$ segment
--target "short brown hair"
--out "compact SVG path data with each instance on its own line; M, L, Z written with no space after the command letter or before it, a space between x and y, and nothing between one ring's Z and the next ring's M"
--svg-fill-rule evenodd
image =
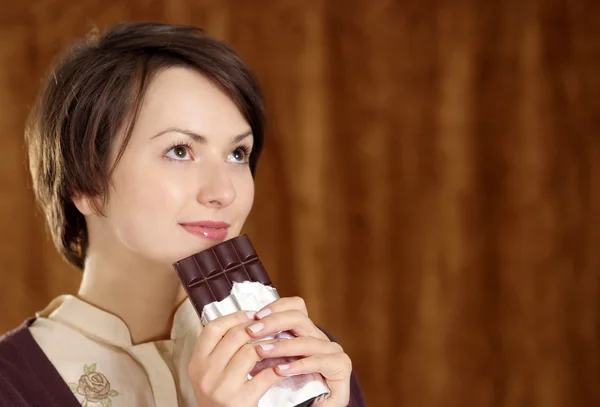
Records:
M222 89L237 105L253 131L254 147L250 157L250 169L254 175L263 142L264 122L262 97L258 83L248 68L228 45L208 36L200 28L158 23L130 23L113 26L102 33L93 32L84 40L77 43L62 56L49 74L30 115L25 133L29 151L29 162L35 195L46 216L49 229L56 246L65 259L77 267L83 269L88 243L87 229L84 217L73 204L72 197L79 194L106 199L111 175L127 145L147 87L155 75L168 67L183 66L195 69ZM117 153L115 162L111 166L110 159L117 133L124 130L125 138Z

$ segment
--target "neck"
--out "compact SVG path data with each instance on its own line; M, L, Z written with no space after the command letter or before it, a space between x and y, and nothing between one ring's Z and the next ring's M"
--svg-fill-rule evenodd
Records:
M109 256L97 254L88 251L82 282L77 296L92 305L111 313L121 318L129 328L132 340L134 344L160 340L169 338L176 309L185 300L186 295L174 271L165 267L154 264L149 264L138 259L130 259L124 261L116 256Z

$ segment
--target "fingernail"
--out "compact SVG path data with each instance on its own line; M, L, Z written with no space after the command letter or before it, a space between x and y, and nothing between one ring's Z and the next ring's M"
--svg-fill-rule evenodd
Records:
M256 313L256 317L259 319L261 319L271 314L272 312L269 308L265 308Z
M269 351L273 349L274 347L274 345L272 344L260 344L259 346L261 347L263 351Z
M285 364L283 365L278 365L279 370L284 371L288 370L289 369L289 365Z
M255 323L249 327L249 330L253 332L254 333L260 332L264 327L264 324L262 323Z
M253 320L255 318L256 312L254 311L247 311L246 314L249 319Z

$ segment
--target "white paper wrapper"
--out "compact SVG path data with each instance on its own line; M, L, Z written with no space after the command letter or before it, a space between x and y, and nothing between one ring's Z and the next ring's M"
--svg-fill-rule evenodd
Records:
M214 302L205 306L202 312L201 321L203 325L219 317L231 314L240 310L251 311L258 311L276 300L280 298L276 289L257 282L248 281L240 283L234 281L230 296L219 302ZM321 375L317 373L294 376L287 378L273 387L260 399L258 407L295 407L320 396L329 394L330 391ZM249 381L263 369L277 365L291 362L299 358L275 358L264 360L258 363L248 376ZM294 337L290 332L280 332L274 336L265 337L258 340L260 341L276 339L283 340L290 339Z

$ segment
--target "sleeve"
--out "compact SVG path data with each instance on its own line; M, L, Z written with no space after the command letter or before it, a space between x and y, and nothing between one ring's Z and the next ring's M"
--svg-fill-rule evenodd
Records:
M25 407L30 406L23 397L19 390L15 386L13 382L0 370L0 407ZM2 365L1 360L0 362L0 368Z
M30 374L31 372L28 365L23 358L19 349L14 343L19 339L18 334L19 330L15 330L0 336L0 407L28 407L33 405L31 396L26 393L35 391L38 383L34 380L35 376ZM54 404L48 403L49 407Z
M350 402L348 407L366 407L366 404L363 392L355 372L354 371L351 373L350 386ZM337 342L328 332L323 329L319 327L324 334L333 342Z
M350 403L348 407L366 407L366 403L364 397L364 395L355 373L353 370L351 377L350 386L351 394L350 399Z

